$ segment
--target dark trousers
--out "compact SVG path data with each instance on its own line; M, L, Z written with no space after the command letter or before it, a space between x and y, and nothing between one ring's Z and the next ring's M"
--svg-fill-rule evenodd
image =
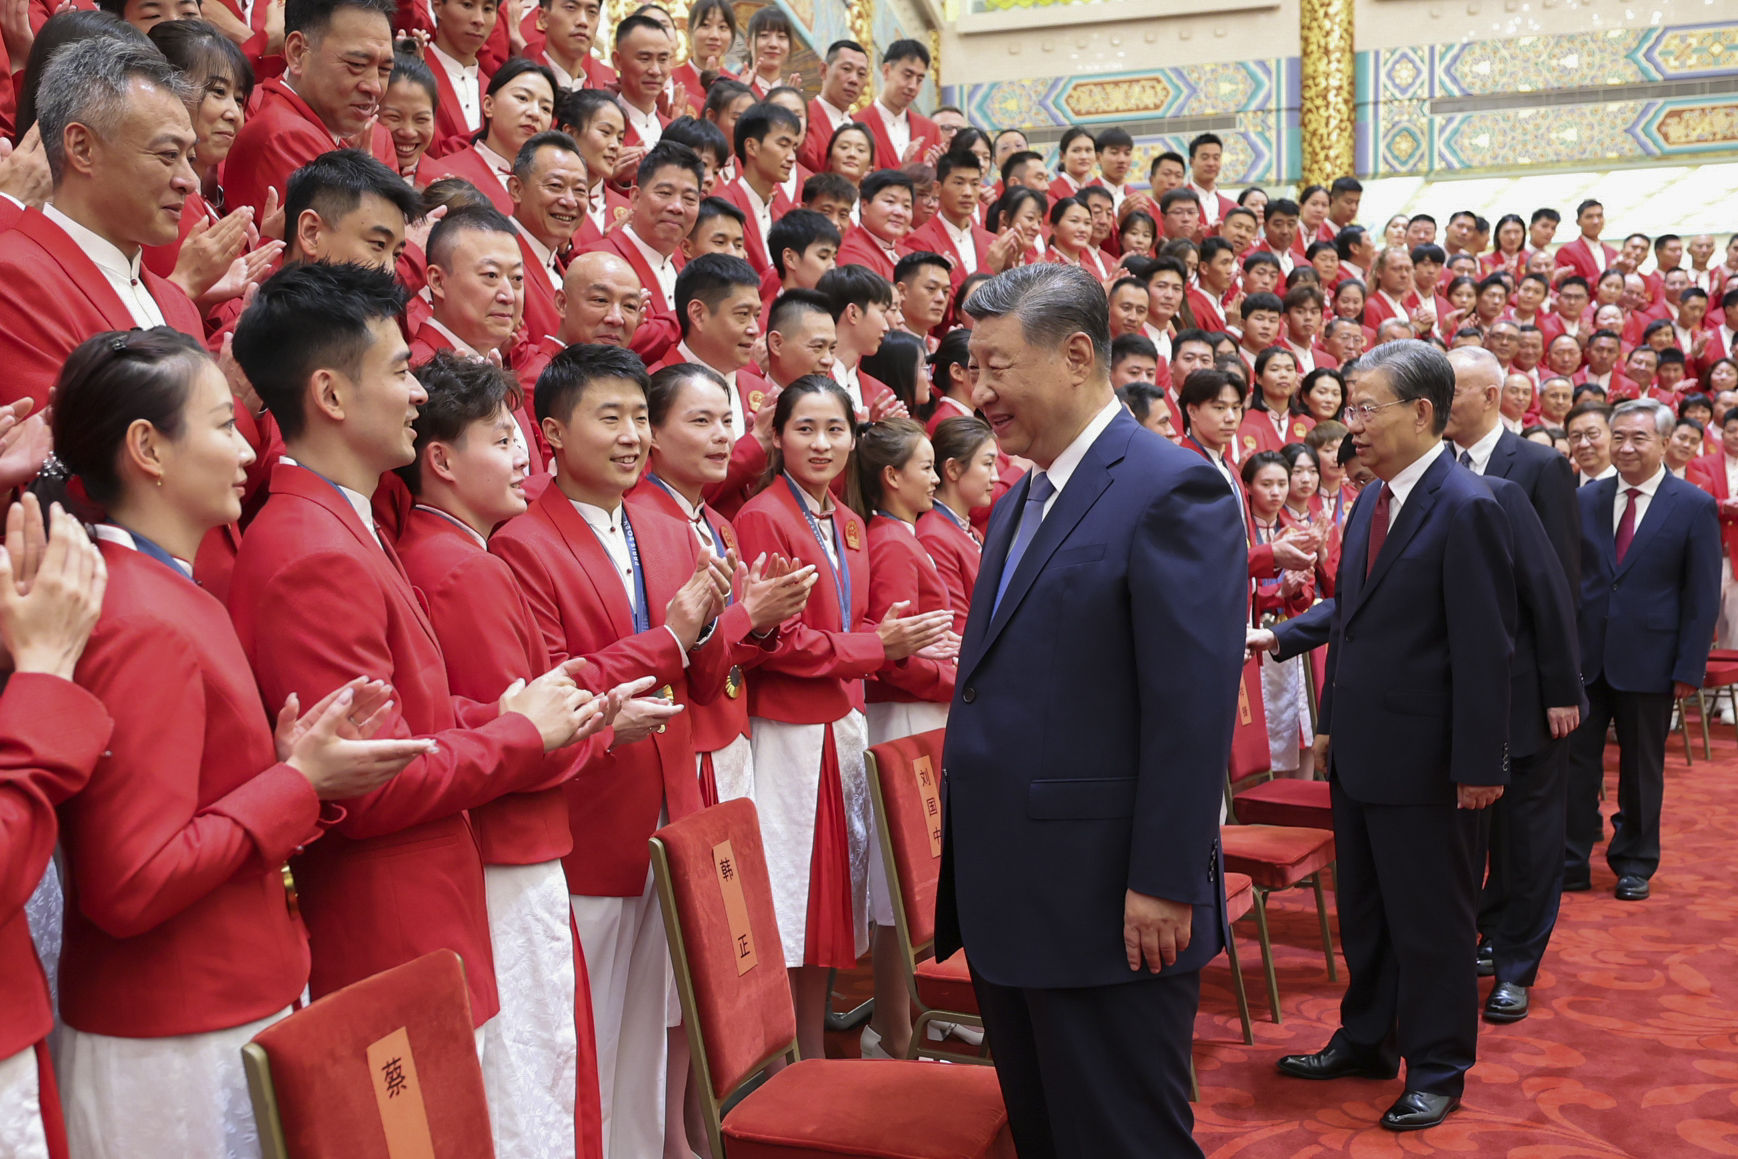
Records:
M1614 724L1620 751L1617 813L1613 818L1614 832L1607 850L1607 863L1615 874L1652 878L1660 860L1660 825L1663 802L1665 745L1669 735L1673 698L1671 694L1616 691L1601 676L1586 687L1590 710L1570 739L1567 838L1565 845L1564 881L1576 882L1589 880L1592 850L1604 836L1598 794L1604 777L1603 757L1608 727Z
M1013 1141L1021 1159L1198 1159L1203 1153L1192 1137L1193 1115L1188 1101L1192 1035L1199 1001L1199 971L1154 977L1148 973L1120 985L1066 989L1015 988L989 983L973 972L973 981L1008 1114Z
M1391 1066L1406 1059L1406 1089L1459 1097L1476 1055L1479 1001L1475 959L1478 873L1482 866L1486 810L1462 810L1453 805L1385 805L1360 803L1347 797L1336 777L1331 783L1341 935L1349 976L1336 1039L1351 1052L1376 1064Z
M1564 869L1559 854L1566 836L1568 738L1553 741L1537 753L1511 759L1511 782L1492 808L1488 873L1482 893L1478 920L1481 935L1492 948L1498 981L1532 987L1554 928L1560 905Z

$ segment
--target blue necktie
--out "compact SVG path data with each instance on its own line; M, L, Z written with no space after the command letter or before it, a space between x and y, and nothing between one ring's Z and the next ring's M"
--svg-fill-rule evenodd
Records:
M1044 471L1035 471L1031 478L1018 529L1000 575L992 615L998 609L1002 598L1022 558L1036 534L1044 516L1044 505L1057 491Z

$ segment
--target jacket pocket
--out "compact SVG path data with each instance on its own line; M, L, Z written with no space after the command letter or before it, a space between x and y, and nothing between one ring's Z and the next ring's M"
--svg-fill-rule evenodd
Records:
M1074 779L1036 780L1029 785L1028 817L1041 820L1108 819L1133 816L1137 782L1136 778Z
M1058 568L1100 561L1104 557L1106 544L1100 543L1074 547L1058 551L1049 559L1047 567Z

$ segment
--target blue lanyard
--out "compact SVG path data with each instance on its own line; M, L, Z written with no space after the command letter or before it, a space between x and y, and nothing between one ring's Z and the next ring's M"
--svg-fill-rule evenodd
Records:
M645 577L637 545L637 541L624 503L621 512L622 528L632 562L636 597L633 613L633 621L636 634L649 631L651 627Z
M700 518L704 523L712 539L714 554L722 560L725 554L720 549L724 546L724 541L717 528L707 515L707 506L702 502L699 511ZM682 499L673 488L654 473L648 472L645 478L662 489L673 498ZM726 607L734 601L733 591L726 596Z
M969 522L956 513L950 508L939 500L935 500L932 507L968 536L974 544L981 550L982 544L975 530L971 528Z
M788 474L783 477L799 508L803 513L817 542L822 548L822 555L833 576L840 606L841 631L853 632L851 610L851 577L837 515L834 520L834 541L838 562L837 567L826 551L826 540L806 498L796 483Z
M118 524L113 525L125 531L132 537L136 550L164 565L179 578L190 583L195 582L170 553L160 546L142 535Z

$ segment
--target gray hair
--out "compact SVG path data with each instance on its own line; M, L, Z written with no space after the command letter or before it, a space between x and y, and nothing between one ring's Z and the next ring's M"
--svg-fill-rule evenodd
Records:
M1676 416L1671 407L1654 399L1635 399L1622 402L1612 411L1612 422L1629 415L1651 415L1662 439L1669 438L1676 425Z
M1454 371L1446 355L1431 344L1417 339L1407 339L1380 344L1359 359L1359 369L1366 372L1385 371L1394 397L1400 401L1428 400L1433 408L1433 429L1440 435L1446 426L1455 391Z
M1013 315L1021 321L1023 338L1033 346L1055 350L1073 333L1085 333L1093 343L1095 367L1109 368L1111 344L1107 295L1097 281L1078 267L1058 263L1040 263L1011 269L977 286L963 308L975 320Z
M1484 386L1494 385L1501 386L1506 380L1500 363L1494 354L1484 347L1465 346L1449 351L1446 356L1451 364L1457 371L1463 368L1489 377Z
M82 124L102 140L110 140L124 117L130 101L129 85L135 78L169 93L186 106L195 94L180 72L152 46L103 38L95 38L70 43L55 51L44 68L38 89L37 116L42 143L54 186L61 184L65 161L65 131L70 124Z

